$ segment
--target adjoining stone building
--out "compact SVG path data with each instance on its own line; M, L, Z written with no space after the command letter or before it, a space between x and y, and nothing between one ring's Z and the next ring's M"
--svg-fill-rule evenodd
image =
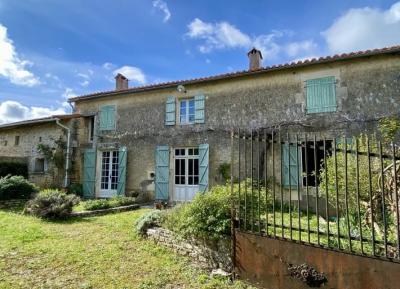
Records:
M61 115L0 125L0 161L4 161L21 162L27 164L29 180L41 187L61 187L67 185L72 181L78 181L73 173L72 169L74 165L73 161L77 143L75 139L77 123L79 120L79 115L74 114L72 115ZM66 174L66 168L67 164L69 168L69 174Z
M83 116L77 131L77 161L74 168L83 183L85 197L107 197L126 194L140 194L150 200L175 202L191 200L198 191L202 192L214 185L225 182L223 170L230 161L230 130L239 128L243 131L260 128L279 127L296 124L304 131L316 131L322 133L334 130L344 133L364 129L367 122L391 115L398 115L400 107L400 46L339 55L264 68L260 67L261 53L256 50L249 51L250 69L244 71L202 78L128 88L128 80L120 74L116 76L116 90L90 94L69 99L75 107L75 112ZM286 159L293 153L290 147L286 154L276 160L278 167L284 168ZM284 169L283 180L276 180L284 184L290 177ZM293 171L301 170L301 163L293 164ZM354 121L357 126L348 126L349 121ZM302 181L295 178L296 183Z

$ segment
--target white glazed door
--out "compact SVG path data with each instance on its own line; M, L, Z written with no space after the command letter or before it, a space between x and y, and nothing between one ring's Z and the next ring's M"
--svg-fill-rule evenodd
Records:
M184 202L191 201L199 190L199 148L176 148L174 151L174 188L173 201L178 202Z
M117 151L102 151L102 162L101 181L101 185L99 197L102 198L109 198L113 197L117 195L118 178L118 174L119 152Z

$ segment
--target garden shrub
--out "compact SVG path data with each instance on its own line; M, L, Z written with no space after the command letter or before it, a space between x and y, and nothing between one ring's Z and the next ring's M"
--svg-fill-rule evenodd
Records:
M15 176L23 176L24 178L28 178L28 167L26 163L15 162L9 161L0 161L0 177L4 177L8 175Z
M67 217L71 214L73 207L79 203L80 199L78 196L70 194L54 189L48 189L40 192L36 195L34 199L30 200L27 204L25 208L25 212L42 218L49 219L63 219Z
M179 205L165 212L165 216L163 219L163 226L175 232L185 238L194 237L212 240L218 240L231 235L231 184L222 186L214 186L209 192L197 194L193 201L190 203ZM240 196L241 200L241 218L245 217L243 212L247 211L247 218L249 221L252 217L252 210L255 214L260 208L260 212L264 211L267 205L272 205L271 193L266 194L265 187L260 186L260 195L258 195L258 185L253 181L253 190L251 190L251 181L248 179L241 182L241 192ZM234 203L238 206L238 196L239 184L235 183L233 188L235 193ZM265 199L268 194L268 200ZM246 202L246 210L244 208Z
M0 200L15 199L25 199L30 198L32 194L37 192L38 188L27 180L22 176L6 176L0 178Z
M231 202L230 195L231 193L230 186L226 185L227 186L214 186L209 192L202 194L197 194L192 203L181 205L171 210L166 216L164 223L167 228L176 232L186 238L193 237L217 240L225 236L229 236L231 228Z
M132 197L112 197L114 198L107 199L103 199L89 200L83 203L83 208L86 210L90 211L94 210L105 209L123 206L131 205L136 203L136 199Z
M136 221L134 225L134 230L139 234L143 236L146 234L147 229L148 229L155 226L160 226L161 223L163 218L163 211L158 210L154 210L148 212L144 214L138 219Z

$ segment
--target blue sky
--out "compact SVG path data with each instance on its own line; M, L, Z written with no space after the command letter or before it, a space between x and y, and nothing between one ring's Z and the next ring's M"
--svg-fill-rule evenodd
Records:
M264 58L264 65L276 64L311 57L400 44L400 1L232 1L120 0L0 0L0 124L19 120L69 112L66 101L68 97L99 91L115 89L113 77L118 71L130 78L130 86L210 75L246 69L248 65L246 53L253 45L262 50Z

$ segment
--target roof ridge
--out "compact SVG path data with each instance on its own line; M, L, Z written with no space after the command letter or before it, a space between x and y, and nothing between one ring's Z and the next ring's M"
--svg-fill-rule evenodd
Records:
M387 53L400 52L400 45L397 45L380 48L370 49L357 51L338 54L323 56L316 58L306 59L267 66L261 67L259 69L249 70L240 70L233 72L224 73L208 76L193 78L182 80L176 80L163 82L131 87L123 90L117 90L101 91L75 97L69 98L68 102L72 102L87 99L94 97L98 97L129 92L136 92L167 87L178 84L183 84L215 80L254 74L275 70L297 67L328 62L375 55Z

